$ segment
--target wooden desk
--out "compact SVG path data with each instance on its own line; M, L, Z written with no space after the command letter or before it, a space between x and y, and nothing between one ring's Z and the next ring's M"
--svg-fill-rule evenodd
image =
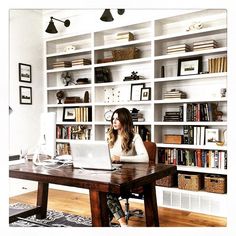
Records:
M79 169L75 169L71 166L67 166L55 169L50 169L40 166L36 166L31 162L25 162L27 163L10 166L9 177L30 180L38 182L37 205L35 208L18 214L9 216L9 221L12 222L17 220L17 216L26 217L35 214L37 218L41 219L46 218L48 197L48 189L49 183L76 187L89 189L91 210L92 222L92 226L109 226L109 214L106 196L107 192L115 193L120 195L137 187L143 186L144 190L144 202L146 221L146 226L159 226L158 213L155 186L155 181L176 171L176 167L171 165L161 165L163 164L153 165L144 163L134 164L129 163L123 164L121 169L113 171L88 170L84 171Z

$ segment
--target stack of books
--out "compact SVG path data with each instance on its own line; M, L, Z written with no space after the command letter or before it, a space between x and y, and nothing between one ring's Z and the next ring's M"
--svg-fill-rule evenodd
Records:
M72 65L70 61L62 61L58 62L52 63L52 67L53 69L58 68L71 67Z
M214 73L227 72L227 57L225 56L223 57L213 58L209 58L208 61L208 69L209 73Z
M178 98L182 99L183 98L187 98L187 97L186 93L179 90L173 89L171 89L171 90L164 93L164 99L173 99Z
M217 46L217 42L214 40L205 40L207 41L195 42L193 45L193 51L203 50L216 48Z
M123 41L128 42L126 41L131 41L135 39L133 34L130 32L120 32L122 33L117 33L116 36L116 40Z
M141 122L145 121L145 118L144 118L142 113L138 112L136 113L131 113L133 123L134 122Z
M91 59L82 58L78 59L72 60L72 66L83 65L90 65L91 64L91 60L89 60Z
M167 49L167 54L176 53L186 52L191 51L191 49L189 45L185 44L178 44L180 45L176 45L168 46Z
M169 111L165 112L165 113L163 121L182 121L181 114L181 112L179 111Z

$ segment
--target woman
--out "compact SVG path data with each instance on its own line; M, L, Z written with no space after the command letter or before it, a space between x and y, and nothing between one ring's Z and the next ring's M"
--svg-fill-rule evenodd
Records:
M135 133L133 127L132 117L128 109L124 108L117 108L113 113L111 119L111 125L109 129L108 134L107 140L109 144L111 155L112 162L118 163L121 162L149 162L148 154L141 138L139 134ZM117 196L113 194L108 193L107 198L107 203L110 210L113 215L120 224L122 226L127 226L126 224L125 215Z

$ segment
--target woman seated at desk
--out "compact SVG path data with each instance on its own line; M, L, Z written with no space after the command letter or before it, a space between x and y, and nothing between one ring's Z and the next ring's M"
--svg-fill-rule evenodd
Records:
M108 134L107 140L109 144L111 155L112 162L116 163L123 162L148 162L149 160L148 154L141 138L140 135L134 132L132 117L129 110L125 108L117 108L113 113L111 119L111 125L109 129ZM122 226L127 226L124 212L122 208L117 195L108 193L107 196L107 201L108 207L110 211L115 218L120 224L122 228Z

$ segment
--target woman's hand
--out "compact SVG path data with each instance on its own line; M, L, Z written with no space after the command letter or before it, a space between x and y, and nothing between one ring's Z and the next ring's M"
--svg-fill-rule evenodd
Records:
M111 158L113 164L114 163L120 163L120 156L113 155Z

